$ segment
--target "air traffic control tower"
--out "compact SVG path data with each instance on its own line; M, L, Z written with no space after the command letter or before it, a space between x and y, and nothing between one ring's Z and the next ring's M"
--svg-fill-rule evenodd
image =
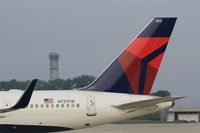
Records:
M59 71L58 62L59 54L57 53L51 53L49 54L50 66L50 80L54 80L59 78L59 72L58 69Z

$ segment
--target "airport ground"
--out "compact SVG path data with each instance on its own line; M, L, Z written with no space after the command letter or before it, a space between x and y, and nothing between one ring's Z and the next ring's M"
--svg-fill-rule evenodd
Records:
M200 131L200 124L196 123L187 123L185 124L111 124L90 128L78 130L63 132L60 133L199 133Z

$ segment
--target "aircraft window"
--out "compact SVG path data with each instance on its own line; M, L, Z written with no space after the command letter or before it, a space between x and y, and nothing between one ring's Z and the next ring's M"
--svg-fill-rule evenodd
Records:
M80 104L75 105L77 106L78 109L80 106Z
M46 104L46 108L49 108L49 104Z
M66 107L69 108L69 104L66 104Z
M38 104L35 104L35 108L38 108Z
M64 108L64 104L61 104L61 108Z
M71 107L74 108L76 106L73 104L71 104Z
M59 108L59 104L56 104L56 108Z
M51 104L51 108L54 108L54 104Z
M30 108L33 108L33 104L32 105L31 103Z
M42 108L45 106L42 104L39 106Z

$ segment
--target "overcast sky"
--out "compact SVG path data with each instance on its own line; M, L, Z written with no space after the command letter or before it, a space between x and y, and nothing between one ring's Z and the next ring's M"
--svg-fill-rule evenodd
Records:
M175 95L183 95L188 97L177 104L180 106L200 106L200 54L200 38L200 21L199 10L200 0L149 0L151 1L143 0L83 0L85 1L77 0L12 0L0 0L0 80L9 80L14 78L18 80L29 80L35 78L45 80L49 80L49 63L48 54L51 52L59 52L60 56L59 63L60 73L60 77L64 79L83 74L89 74L97 76L108 66L118 54L140 31L153 17L160 16L177 16L178 19L159 72L153 87L153 91L160 89L168 90Z

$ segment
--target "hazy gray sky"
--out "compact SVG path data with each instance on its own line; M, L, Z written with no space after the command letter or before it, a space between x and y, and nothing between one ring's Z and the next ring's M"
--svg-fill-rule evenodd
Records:
M177 104L183 106L187 105L192 106L200 106L200 89L199 85L200 81L200 43L199 39L200 23L199 8L200 0L149 0L151 1L143 0L83 0L72 0L74 1L65 0L0 0L0 80L9 80L14 78L20 80L24 80L36 78L47 80L49 79L49 66L48 53L56 51L60 53L60 77L65 79L84 74L91 74L96 76L102 72L118 54L140 31L153 17L160 16L177 16L178 20L159 72L152 91L156 91L159 88L168 90L175 95L183 95L188 97Z

